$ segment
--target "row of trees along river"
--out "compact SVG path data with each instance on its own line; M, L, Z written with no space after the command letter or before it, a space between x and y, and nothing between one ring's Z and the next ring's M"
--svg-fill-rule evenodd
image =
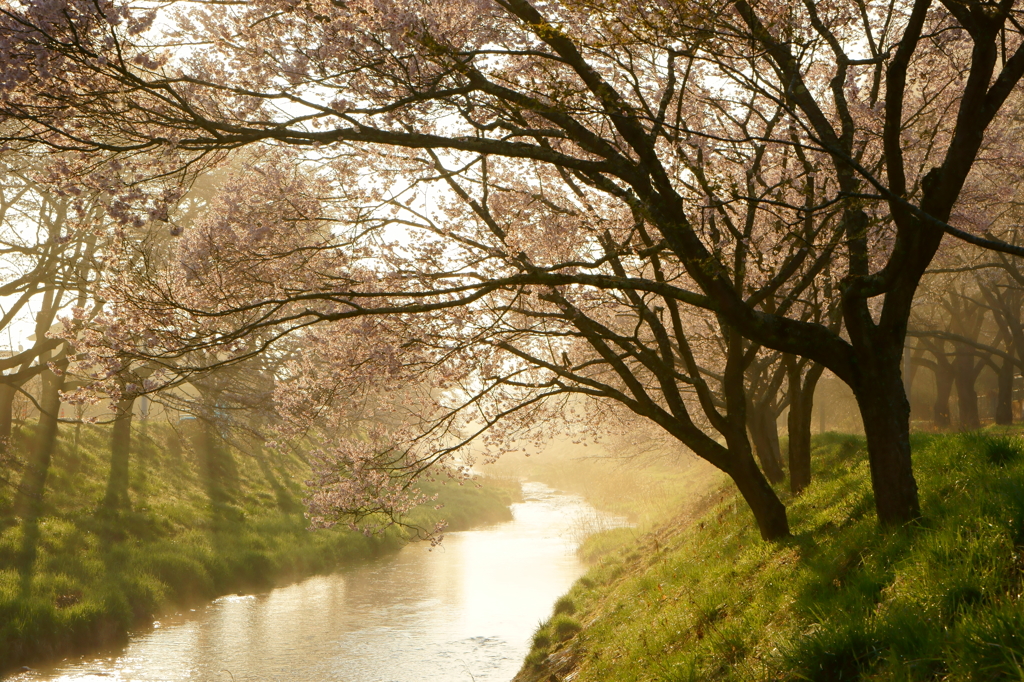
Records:
M0 11L0 137L3 141L4 327L9 332L0 409L10 507L22 521L40 517L61 422L95 418L111 422L110 471L103 506L119 513L130 507L130 427L137 409L193 417L206 452L232 432L287 450L302 442L311 473L304 511L315 528L347 524L384 533L426 501L420 483L464 475L473 451L483 460L543 445L556 430L577 441L639 431L687 449L732 480L766 542L792 537L781 482L797 495L812 483L811 434L819 385L833 397L819 414L845 424L844 403L860 417L877 520L892 529L923 518L909 439L912 418L948 427L954 390L958 426L1015 419L1015 383L1022 361L1018 130L1024 53L1019 3L906 2L661 4L457 0L443 3L165 3L7 0ZM10 424L25 400L38 415L30 446L18 452ZM782 420L789 435L784 456L777 431Z

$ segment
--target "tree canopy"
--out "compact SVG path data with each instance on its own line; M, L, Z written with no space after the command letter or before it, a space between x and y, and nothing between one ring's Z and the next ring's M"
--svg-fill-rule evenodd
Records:
M209 335L188 334L187 347L226 348L257 328L276 334L313 324L374 319L374 331L431 355L429 363L462 361L466 403L501 392L510 404L484 420L521 411L547 392L570 392L613 401L652 421L735 478L756 511L765 538L786 534L765 479L749 456L744 375L763 347L820 364L851 386L863 415L878 513L884 523L906 522L920 513L909 447L909 408L901 376L905 333L919 284L945 236L1017 257L1023 251L991 231L986 209L1005 197L988 179L996 170L1017 175L1019 82L1024 73L1020 10L1015 2L657 2L484 0L443 2L291 1L165 3L7 0L3 7L0 48L6 67L0 107L7 144L43 144L76 160L85 173L111 157L155 178L186 177L249 144L305 148L302 162L318 167L317 212L329 205L329 243L302 241L302 231L280 216L261 234L248 209L245 234L223 228L214 233L256 251L272 238L276 264L313 252L330 262L263 277L261 290L224 281L222 298L191 306L184 293L163 299ZM165 187L132 213L137 222L174 220L165 207L180 195ZM160 357L173 350L137 343L121 352Z

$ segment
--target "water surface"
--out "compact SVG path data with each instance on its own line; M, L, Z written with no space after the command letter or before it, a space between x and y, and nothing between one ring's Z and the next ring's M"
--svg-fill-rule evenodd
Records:
M484 528L447 534L441 547L431 549L427 543L410 544L395 554L330 575L316 577L263 594L223 597L204 607L162 619L151 628L131 634L127 645L103 655L67 659L61 664L16 675L9 680L176 682L180 680L223 681L456 682L507 682L517 673L537 624L550 615L552 604L584 570L573 551L588 531L617 524L617 520L601 515L578 497L558 493L539 483L524 483L524 502L512 505L513 521Z

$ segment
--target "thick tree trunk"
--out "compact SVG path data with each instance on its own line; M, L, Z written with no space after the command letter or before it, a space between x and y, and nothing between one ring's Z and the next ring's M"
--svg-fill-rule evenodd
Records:
M785 505L779 499L771 485L762 473L748 450L742 454L730 447L733 457L733 466L729 474L737 486L741 494L753 513L762 539L766 541L773 541L788 537L790 533Z
M755 461L743 423L746 419L725 416L726 428L720 430L726 441L724 445L702 433L689 420L685 420L679 428L667 427L669 431L690 447L701 457L715 466L733 480L754 516L762 540L772 541L784 538L790 535L786 508Z
M916 483L913 475L909 433L909 403L905 394L897 358L888 368L884 360L870 363L854 390L864 423L876 508L880 523L884 525L898 525L912 521L921 516Z
M754 450L766 477L773 484L782 482L786 477L783 468L776 420L773 412L769 407L762 404L751 404L748 408L748 425Z
M58 377L49 371L41 374L42 384L40 402L41 412L38 423L35 444L30 455L19 487L18 514L24 518L37 518L41 512L46 481L57 439L59 427L60 392L66 377L62 372Z
M724 457L717 457L725 466L720 467L732 478L752 512L763 540L772 541L790 536L786 509L754 459L747 433L749 402L747 398L744 378L747 362L741 337L733 330L724 330L728 344L728 353L723 382L724 395L727 411L718 430L726 441ZM713 448L722 448L719 444L711 441ZM706 457L710 462L716 459Z
M951 424L951 420L949 403L954 381L954 377L952 372L939 368L934 372L936 385L936 398L933 407L933 424L936 429L944 430L949 428Z
M799 494L811 483L811 425L815 387L824 369L822 365L814 363L802 381L800 367L795 362L789 371L789 384L790 406L788 418L789 444L789 465L790 489L793 494Z
M111 440L111 462L106 493L104 500L104 506L110 509L127 509L129 505L129 472L132 414L134 397L118 401L117 408L117 415L112 427Z
M811 437L810 408L804 408L803 404L811 401L795 401L791 399L790 411L788 417L789 439L789 450L788 454L789 462L790 489L793 494L799 494L810 484L811 476Z
M955 383L957 391L958 405L958 422L960 430L975 430L981 427L978 405L978 396L975 386L977 375L975 359L972 353L966 348L957 348L954 364L955 372Z
M1012 403L1013 381L1015 370L1014 363L1008 360L1004 360L997 377L998 383L997 400L995 408L995 423L1002 425L1010 425L1013 421L1013 407Z

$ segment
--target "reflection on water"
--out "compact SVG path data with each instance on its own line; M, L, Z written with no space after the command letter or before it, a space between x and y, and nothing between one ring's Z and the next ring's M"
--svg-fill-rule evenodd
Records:
M394 555L331 575L317 577L261 595L223 597L200 609L163 619L151 629L133 634L125 647L109 655L70 659L57 666L16 675L12 681L47 680L75 681L284 680L359 682L508 682L518 670L538 622L549 615L553 603L583 571L573 552L583 529L594 529L596 512L577 497L558 494L540 483L525 483L523 503L513 505L514 521L476 530L452 533L433 551L426 543L410 544Z

